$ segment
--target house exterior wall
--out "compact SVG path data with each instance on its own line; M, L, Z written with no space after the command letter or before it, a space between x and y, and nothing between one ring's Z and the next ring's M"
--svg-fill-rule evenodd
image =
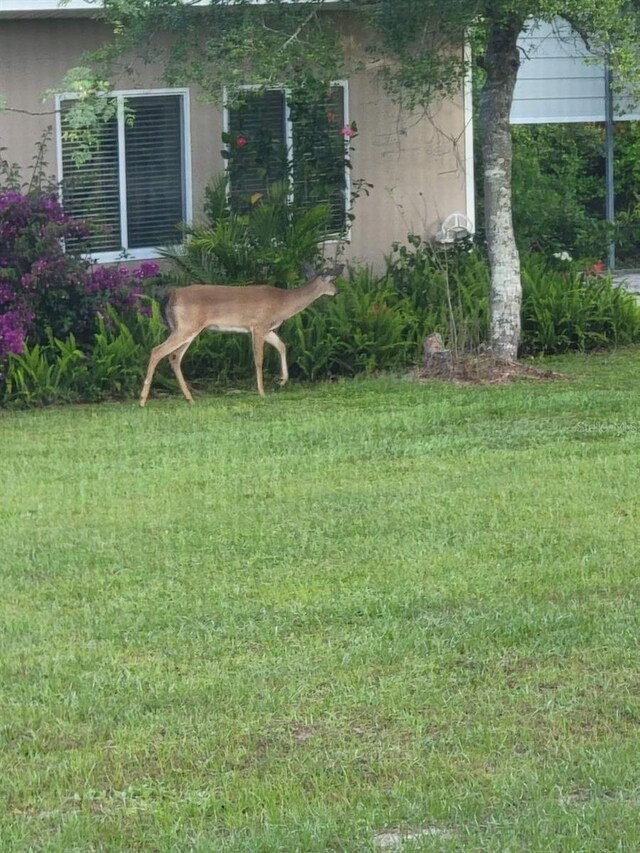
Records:
M355 220L345 254L347 260L368 263L379 268L394 241L405 242L407 234L434 235L447 215L458 210L473 219L473 211L466 209L468 196L465 175L465 116L462 99L437 105L427 119L403 114L387 95L376 73L361 70L349 79L349 118L357 122L359 134L354 144L352 180L362 179L374 185L369 195L358 198L354 206ZM97 47L109 36L106 27L88 18L59 18L5 19L0 27L0 91L10 109L0 114L0 157L20 165L25 175L32 160L36 144L48 126L55 126L55 99L42 100L42 93L58 87L67 69L80 63L82 52ZM201 102L196 91L191 90L190 105L191 167L194 220L201 215L204 188L212 177L225 167L221 156L223 121L222 108ZM113 81L115 89L163 88L158 68L141 66L133 77L127 76ZM59 178L55 135L46 152L50 172ZM357 51L362 47L358 35L343 31Z

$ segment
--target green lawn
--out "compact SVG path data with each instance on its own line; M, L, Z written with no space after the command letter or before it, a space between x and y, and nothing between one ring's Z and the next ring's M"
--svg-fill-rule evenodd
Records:
M0 625L0 851L249 851L590 851L640 851L640 351L550 361L569 378L543 383L525 380L507 387L464 387L387 378L293 387L261 399L249 392L202 396L192 408L177 396L154 399L142 411L133 403L2 413Z

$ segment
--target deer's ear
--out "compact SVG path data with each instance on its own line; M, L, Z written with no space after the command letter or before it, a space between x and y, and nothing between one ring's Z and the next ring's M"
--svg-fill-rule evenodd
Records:
M306 280L310 280L316 277L317 273L313 266L308 263L303 263L301 267L302 272Z

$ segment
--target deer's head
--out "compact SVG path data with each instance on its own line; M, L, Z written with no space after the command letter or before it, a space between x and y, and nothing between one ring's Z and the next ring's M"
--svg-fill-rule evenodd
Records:
M344 265L340 264L327 271L319 273L309 264L304 264L302 269L308 284L315 282L321 295L327 295L332 296L338 293L335 283L335 279L339 277L344 269Z

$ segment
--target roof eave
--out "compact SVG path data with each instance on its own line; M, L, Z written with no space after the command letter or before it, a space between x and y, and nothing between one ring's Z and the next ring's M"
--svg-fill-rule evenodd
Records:
M102 5L100 0L66 0L63 5L59 0L0 0L0 18L15 18L24 19L43 18L90 17L98 15ZM213 0L190 0L191 8L206 8ZM337 6L345 5L344 0L324 0L325 5ZM313 0L287 0L293 4L298 3L314 2ZM263 5L270 0L251 0L257 5ZM236 0L228 0L229 4L233 4Z

